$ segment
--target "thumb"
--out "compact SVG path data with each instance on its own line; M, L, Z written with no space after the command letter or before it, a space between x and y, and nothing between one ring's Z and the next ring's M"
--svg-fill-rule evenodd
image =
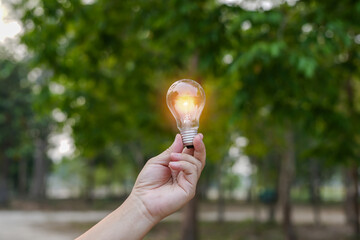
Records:
M162 154L165 153L168 155L172 153L181 153L184 147L183 146L182 140L180 134L177 134L173 143L169 148L162 153Z

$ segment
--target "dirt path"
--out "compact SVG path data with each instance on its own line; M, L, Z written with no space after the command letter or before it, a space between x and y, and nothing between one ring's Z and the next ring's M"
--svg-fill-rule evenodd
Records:
M79 233L75 232L55 231L57 225L69 223L95 222L107 215L108 212L100 211L78 212L67 212L63 211L59 212L37 211L0 211L0 239L3 240L46 240L55 240L74 239Z
M83 231L75 228L68 229L70 223L79 224L83 223L85 224L97 222L109 213L109 211L24 211L11 210L7 211L0 211L0 239L3 240L36 240L58 240L73 239L79 235ZM254 219L254 215L259 220L266 220L266 209L262 208L255 209L251 207L242 206L244 207L230 207L226 210L225 217L225 221L241 221L249 219ZM340 208L330 208L322 211L321 215L322 223L330 225L343 225L345 221L344 215ZM295 224L309 224L313 223L313 214L310 208L306 207L295 207L293 217ZM217 217L217 213L215 209L201 207L200 219L206 221L216 221ZM167 218L165 221L174 220L180 220L180 213L175 213ZM280 214L276 217L279 219Z

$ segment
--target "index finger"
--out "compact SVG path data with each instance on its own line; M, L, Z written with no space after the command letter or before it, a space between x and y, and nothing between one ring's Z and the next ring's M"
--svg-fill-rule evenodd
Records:
M203 135L201 134L197 134L199 135L196 135L193 141L194 147L194 157L199 160L201 161L203 168L205 165L206 153L206 149L202 139L203 137Z

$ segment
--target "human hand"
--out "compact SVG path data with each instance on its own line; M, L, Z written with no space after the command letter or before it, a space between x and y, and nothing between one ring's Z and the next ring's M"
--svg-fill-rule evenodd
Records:
M193 140L194 149L183 149L183 144L179 133L171 147L159 155L149 160L140 173L131 194L120 207L107 216L77 239L81 240L100 239L109 240L142 239L151 228L164 217L179 209L195 195L197 181L205 164L206 153L202 134L198 134Z
M139 203L143 204L143 209L145 209L148 218L155 223L159 221L163 218L179 209L195 196L196 186L201 173L205 165L206 152L202 134L196 135L193 142L195 148L191 149L183 148L181 137L178 133L174 142L169 148L159 155L150 159L145 165L138 177L134 186L131 196L140 200Z

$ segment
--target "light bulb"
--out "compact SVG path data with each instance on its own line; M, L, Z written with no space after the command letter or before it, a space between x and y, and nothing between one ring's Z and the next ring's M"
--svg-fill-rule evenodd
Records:
M178 129L179 129L181 134L184 146L188 148L193 148L193 140L196 135L198 131L199 125L199 120L200 116L205 104L205 93L201 85L194 81L189 79L184 79L174 82L170 87L167 93L167 99L166 97L167 104L171 112L176 120Z

